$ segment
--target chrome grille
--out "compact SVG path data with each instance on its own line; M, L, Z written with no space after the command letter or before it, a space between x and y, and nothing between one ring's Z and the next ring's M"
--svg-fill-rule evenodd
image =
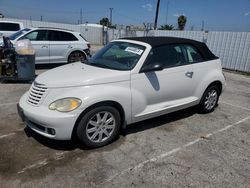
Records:
M46 95L48 88L44 86L46 85L35 83L37 82L33 82L33 83L29 91L29 95L27 101L28 103L33 105L37 105L41 104L41 103Z

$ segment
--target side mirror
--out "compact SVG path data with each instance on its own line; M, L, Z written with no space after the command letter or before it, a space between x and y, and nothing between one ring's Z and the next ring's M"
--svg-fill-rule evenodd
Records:
M163 65L161 63L155 62L157 63L152 63L148 65L143 66L140 72L140 73L145 72L159 71L163 70Z

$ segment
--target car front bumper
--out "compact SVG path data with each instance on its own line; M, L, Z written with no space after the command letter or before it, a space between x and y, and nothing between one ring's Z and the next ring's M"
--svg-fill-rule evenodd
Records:
M49 110L48 107L44 106L33 106L27 103L26 100L26 95L27 94L23 95L19 102L17 106L17 108L19 115L29 128L30 128L39 134L52 139L61 140L70 140L72 136L73 129L76 121L78 117L78 114L67 113L63 113L55 111Z

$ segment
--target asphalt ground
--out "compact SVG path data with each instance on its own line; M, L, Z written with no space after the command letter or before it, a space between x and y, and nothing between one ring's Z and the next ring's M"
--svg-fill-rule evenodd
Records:
M55 141L44 138L25 128L25 125L18 116L16 109L16 104L23 93L29 89L30 84L0 84L0 187L105 187L109 188L116 187L218 187L250 187L250 77L233 73L225 72L227 84L227 88L220 98L218 106L215 111L209 114L198 114L195 108L191 108L145 121L128 126L125 134L120 136L116 141L109 145L98 149L87 150L76 142L66 141Z

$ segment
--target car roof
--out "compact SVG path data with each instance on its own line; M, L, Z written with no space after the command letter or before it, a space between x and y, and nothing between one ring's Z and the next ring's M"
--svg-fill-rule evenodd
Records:
M153 48L168 44L189 44L195 47L202 55L205 60L211 60L219 58L215 56L209 49L206 45L205 43L197 41L190 39L181 38L173 37L164 37L158 36L160 37L139 37L123 38L121 39L128 40L143 42L149 44Z
M147 43L153 47L155 47L167 44L176 44L187 43L191 44L195 43L196 44L201 43L199 42L194 40L182 38L172 37L132 37L130 38L122 38L122 39L138 41L142 42Z
M60 28L48 27L36 27L32 29L45 29L52 30L65 31L74 33L77 33L72 30Z
M4 20L0 20L0 23L11 23L20 24L24 24L22 22L10 21Z

